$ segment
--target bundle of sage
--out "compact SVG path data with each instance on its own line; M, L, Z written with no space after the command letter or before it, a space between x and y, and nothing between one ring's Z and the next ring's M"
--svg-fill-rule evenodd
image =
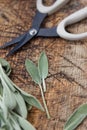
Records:
M38 68L31 60L27 59L26 59L25 63L26 69L32 78L34 82L38 84L40 88L43 101L45 109L48 119L50 119L50 115L47 107L44 95L44 92L46 92L46 88L45 79L47 77L48 73L48 60L46 55L45 52L42 52L39 58L38 63Z
M11 71L11 68L8 62L5 60L1 58L0 59L0 130L35 130L35 128L26 120L28 113L28 109L29 111L32 107L32 106L36 107L41 110L44 111L43 107L42 106L38 100L33 96L27 93L22 90L11 81L9 77L8 77Z

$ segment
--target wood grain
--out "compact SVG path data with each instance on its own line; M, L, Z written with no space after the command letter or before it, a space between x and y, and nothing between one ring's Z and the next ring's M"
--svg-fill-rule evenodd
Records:
M81 41L74 41L76 42L69 41L59 38L41 38L43 37L34 39L26 45L19 51L14 55L10 57L6 58L6 54L10 51L11 47L7 48L3 50L0 50L0 57L4 58L10 62L12 68L11 79L22 89L34 95L35 96L42 102L40 91L37 85L33 83L33 82L28 74L25 70L25 68L24 63L26 58L32 59L37 64L37 60L40 53L44 50L45 50L48 57L49 63L49 74L47 80L46 78L47 90L45 96L50 113L51 117L51 120L48 120L45 113L41 112L35 108L32 109L29 114L28 120L35 126L37 130L63 130L63 127L66 121L70 115L79 105L84 103L87 102L87 39L85 39ZM4 0L0 0L0 45L2 45L6 42L19 35L25 32L30 28L36 9L36 3L35 5L36 0ZM74 0L72 1L71 1L64 7L59 11L45 19L43 26L47 27L51 27L58 24L61 20L73 12L87 5L87 0ZM87 31L87 21L86 19L82 21L71 26L67 28L70 31L74 33L78 33L82 32ZM86 120L76 129L79 130L86 130L87 128L87 120ZM45 0L45 5L51 5L53 2L53 0L48 0L50 1Z

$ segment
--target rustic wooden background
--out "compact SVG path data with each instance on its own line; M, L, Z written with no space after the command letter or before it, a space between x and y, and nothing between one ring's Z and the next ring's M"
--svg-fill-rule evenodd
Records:
M39 54L44 50L45 50L48 57L49 63L49 74L47 80L46 78L47 90L45 96L50 113L51 117L51 120L48 120L45 113L41 112L35 108L32 109L29 114L28 120L35 126L37 130L63 130L63 127L66 121L70 115L79 105L84 103L87 102L87 43L87 39L85 39L81 41L74 41L76 42L69 41L59 38L41 38L43 37L34 39L29 43L23 47L22 48L19 52L12 56L7 58L5 57L11 48L10 46L9 48L2 50L0 50L0 57L7 59L11 64L12 69L11 78L19 87L35 96L42 102L40 91L37 85L33 82L28 74L25 70L25 68L24 63L26 58L32 59L36 64ZM36 0L0 0L0 45L2 45L6 42L17 36L18 36L23 33L30 28L36 9ZM72 13L81 8L86 6L87 4L87 0L72 0L65 6L54 14L49 17L45 19L43 26L47 27L51 27L58 24L62 19ZM82 21L67 28L70 32L77 33L87 31L87 21L86 19ZM79 130L87 130L87 120L86 120L76 129ZM44 0L45 4L46 5L50 5L56 0Z

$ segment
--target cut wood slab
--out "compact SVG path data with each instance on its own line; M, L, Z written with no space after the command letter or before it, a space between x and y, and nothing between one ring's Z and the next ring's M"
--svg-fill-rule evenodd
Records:
M36 84L35 85L26 71L25 72L25 68L24 63L26 58L32 59L36 64L37 62L38 57L44 49L48 57L49 63L49 74L47 79L46 80L47 87L47 91L45 94L46 101L50 112L51 118L51 120L48 120L45 113L41 112L35 108L32 109L29 114L28 120L35 126L37 130L63 130L63 127L66 121L71 114L79 105L84 103L87 102L87 39L86 39L79 41L67 41L61 38L44 38L40 37L40 38L33 39L33 40L23 47L14 55L10 57L6 58L6 54L10 51L11 47L9 47L5 49L0 50L0 57L7 59L10 63L12 68L11 79L22 89L34 95L35 96L42 102L41 96L39 88ZM4 0L0 0L0 45L2 45L6 42L25 32L30 28L36 9L36 0ZM81 8L85 7L87 4L87 0L74 0L72 1L71 1L65 6L54 14L48 17L44 22L43 26L47 27L51 27L58 24L65 17ZM70 32L75 33L80 33L86 31L87 31L87 21L86 19L82 21L71 26L67 28ZM87 128L87 120L85 120L78 128L77 130L86 130ZM51 0L47 1L45 0L46 5L50 5L54 2Z

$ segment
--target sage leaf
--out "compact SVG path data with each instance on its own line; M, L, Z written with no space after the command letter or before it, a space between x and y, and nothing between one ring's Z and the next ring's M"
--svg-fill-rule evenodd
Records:
M7 128L8 127L4 126L0 128L0 130L7 130Z
M5 126L4 128L2 128L4 127L0 128L0 130L6 130Z
M19 92L17 92L15 93L16 103L17 101L16 109L17 113L21 115L23 118L27 118L27 113L28 115L27 111L27 108L25 102L23 98Z
M74 112L67 121L64 127L64 130L73 130L86 118L87 114L87 104L85 104L81 105L78 109L77 108Z
M8 119L6 123L6 130L14 130L14 128L13 127L10 119Z
M10 88L12 92L15 92L16 90L11 83L9 77L8 78L5 74L2 76L4 80L9 88L9 90Z
M0 84L0 93L1 97L3 93L3 87L1 83Z
M42 79L44 92L46 92L46 87L45 80L43 80L47 77L48 73L48 60L46 55L45 52L42 52L38 61L38 68L41 79Z
M44 79L47 77L48 73L48 60L46 55L45 52L42 52L39 59L38 63L38 67L41 78Z
M16 91L12 84L11 83L9 77L8 78L5 74L3 75L2 76L2 77L6 83L7 85L11 90L11 91L15 92Z
M23 130L36 130L28 121L23 118L19 116L18 117L18 121L20 125Z
M1 64L0 65L0 76L1 80L2 81L6 82L9 88L14 92L15 92L15 89L12 85L9 78L8 77L3 70ZM1 82L1 83L2 83L3 82Z
M0 59L0 63L4 70L7 75L10 75L11 71L11 69L10 65L5 59L1 58Z
M7 130L5 129L7 128L4 127L0 128L0 130Z
M4 102L5 101L0 101L0 109L1 107L0 112L0 116L3 121L7 120L8 114L8 110Z
M12 114L18 122L22 129L25 130L36 130L27 120L17 114L13 112L11 112Z
M44 111L44 110L41 104L38 99L37 99L33 96L30 94L29 94L22 90L16 85L11 81L13 85L22 95L27 104L31 104L30 105L35 107L43 111Z
M5 114L3 114L3 110L2 109L4 107L0 108L0 121L2 121L4 123L7 118L7 108ZM1 106L0 106L1 107ZM6 114L6 115L5 114ZM4 117L5 116L5 117ZM0 123L1 123L1 122Z
M10 114L11 123L14 129L15 130L22 130L15 117Z
M41 84L41 79L39 74L38 69L34 63L30 60L26 59L25 64L26 69L31 76L34 82L38 83L36 84Z
M41 104L35 97L31 95L26 93L27 92L21 91L24 99L28 105L29 103L30 105L35 107L43 111L44 111L44 110Z
M3 88L3 99L7 107L12 110L13 109L16 107L16 100L13 92L9 89L7 85L4 81L3 79L2 83L4 87Z

